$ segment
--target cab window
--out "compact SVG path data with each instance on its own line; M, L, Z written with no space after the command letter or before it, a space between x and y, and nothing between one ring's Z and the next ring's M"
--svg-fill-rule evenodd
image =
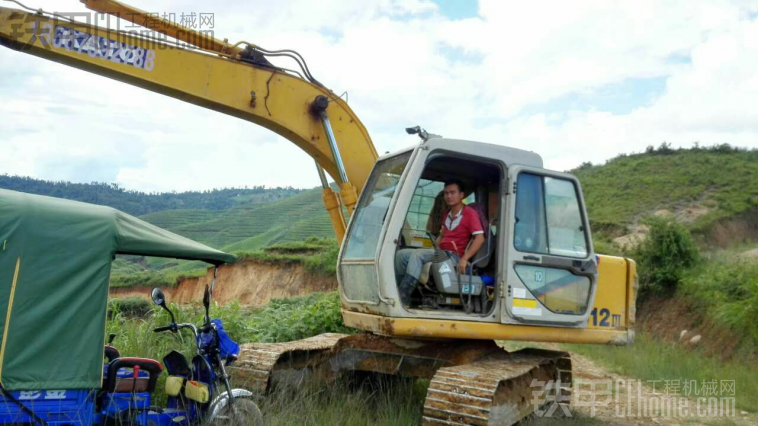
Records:
M531 173L521 172L517 180L516 209L514 240L514 247L519 251L568 257L585 258L588 254L588 247L586 231L582 219L577 188L571 180L537 175Z
M375 259L379 240L382 228L387 217L387 212L391 201L396 191L399 180L411 156L411 151L382 161L377 164L367 183L355 212L354 222L347 237L347 244L344 255L344 259Z

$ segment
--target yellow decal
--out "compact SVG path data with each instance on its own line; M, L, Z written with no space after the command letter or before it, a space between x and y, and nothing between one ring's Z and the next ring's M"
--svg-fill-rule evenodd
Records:
M514 298L513 301L513 306L515 307L530 308L536 308L537 306L537 301L532 299L522 299Z

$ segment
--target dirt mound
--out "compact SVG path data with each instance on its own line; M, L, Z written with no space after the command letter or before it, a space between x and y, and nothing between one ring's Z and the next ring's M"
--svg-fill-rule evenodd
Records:
M637 308L637 328L662 340L687 346L694 346L692 339L698 336L696 345L704 351L706 355L726 361L730 359L740 351L740 345L745 338L698 313L688 301L678 298L660 299L650 298ZM754 354L757 360L758 354Z
M274 265L264 264L254 261L243 261L230 265L224 265L219 270L213 299L222 304L237 299L242 305L257 306L264 305L272 299L290 297L318 292L337 290L337 282L335 277L328 277L307 272L302 265ZM212 283L213 271L209 270L205 276L197 278L189 278L181 280L177 287L163 289L170 302L185 303L202 300L205 285ZM109 296L122 298L134 296L149 299L151 288L137 286L126 288L111 288Z

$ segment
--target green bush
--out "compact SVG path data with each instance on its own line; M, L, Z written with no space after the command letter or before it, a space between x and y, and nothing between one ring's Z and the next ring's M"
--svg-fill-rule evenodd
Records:
M352 331L344 325L340 312L340 300L337 292L329 293L315 293L310 295L286 299L279 299L273 300L261 311L253 315L250 321L251 333L245 337L247 341L260 342L281 342L301 339L328 332L343 333L348 333Z
M653 293L669 295L675 291L686 270L696 264L699 257L698 250L688 230L682 225L668 218L649 218L644 223L650 228L647 236L634 252L633 256L639 265L638 269L640 280L640 300Z
M116 313L120 313L124 316L132 318L135 317L143 317L152 311L152 305L148 300L137 297L130 297L126 298L118 298L110 299L108 306L109 318L112 318Z

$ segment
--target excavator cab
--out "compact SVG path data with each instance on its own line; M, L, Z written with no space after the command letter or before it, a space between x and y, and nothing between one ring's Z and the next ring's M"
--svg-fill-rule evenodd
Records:
M578 180L570 174L543 170L541 158L535 153L502 146L460 140L430 138L414 149L387 155L379 159L367 182L351 221L339 260L339 277L344 310L395 318L485 322L494 324L547 325L554 327L585 327L589 318L598 279L597 258L594 254L584 202ZM409 305L400 304L398 281L403 272L396 269L395 256L402 249L433 250L440 205L439 194L445 182L454 179L463 182L466 195L465 204L476 207L485 233L485 244L471 260L472 269L455 272L454 263L442 261L440 256L426 263Z

